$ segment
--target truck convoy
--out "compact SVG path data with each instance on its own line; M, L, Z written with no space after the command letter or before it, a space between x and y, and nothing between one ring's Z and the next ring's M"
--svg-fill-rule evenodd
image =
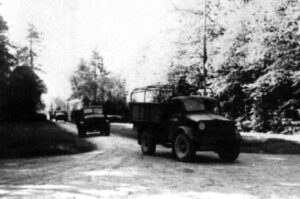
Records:
M187 92L178 92L178 88L172 85L155 85L134 89L130 96L130 115L133 125L137 132L137 140L143 154L150 155L154 155L156 151L156 145L159 144L172 149L172 153L179 161L188 162L193 161L195 157L196 151L213 151L217 153L221 159L227 162L233 162L238 158L240 151L240 145L241 137L235 126L235 122L226 118L221 115L219 102L216 98L200 95L195 87L189 87Z

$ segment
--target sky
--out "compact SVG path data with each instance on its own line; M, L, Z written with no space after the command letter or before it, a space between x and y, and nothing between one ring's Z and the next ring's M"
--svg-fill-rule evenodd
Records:
M27 45L26 36L29 23L33 23L42 35L42 47L37 61L41 64L44 71L40 76L46 84L49 92L44 97L45 102L48 103L54 98L59 97L66 100L71 94L70 77L75 70L81 58L89 58L93 50L98 50L104 59L104 66L110 71L116 75L126 79L126 85L129 92L133 88L166 81L166 72L169 65L174 54L174 42L178 36L176 29L178 20L171 3L171 0L0 0L0 12L4 19L8 23L9 31L9 37L11 41L18 45Z

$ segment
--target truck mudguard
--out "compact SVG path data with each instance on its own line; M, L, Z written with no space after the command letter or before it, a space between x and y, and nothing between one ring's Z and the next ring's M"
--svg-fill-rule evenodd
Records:
M176 131L176 133L183 132L184 132L185 135L190 139L194 139L194 136L192 128L185 126L179 126Z

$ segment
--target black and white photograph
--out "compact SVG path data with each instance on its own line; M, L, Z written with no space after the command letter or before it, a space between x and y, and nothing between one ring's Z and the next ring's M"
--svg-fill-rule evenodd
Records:
M300 199L300 0L0 0L0 198L7 199L236 199Z

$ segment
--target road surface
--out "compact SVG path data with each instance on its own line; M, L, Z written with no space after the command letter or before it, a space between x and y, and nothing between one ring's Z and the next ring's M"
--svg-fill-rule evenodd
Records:
M112 133L111 137L93 136L86 138L98 146L98 150L88 153L42 158L0 160L0 197L7 198L131 198L203 198L207 199L214 198L248 199L265 198L275 199L280 198L286 198L295 199L300 198L300 155L276 155L248 154L242 153L237 161L232 164L222 163L214 153L198 153L196 163L182 163L173 159L169 149L158 147L156 156L152 157L142 155L139 147L134 139L122 136L119 134L133 134L132 126L128 124L112 124ZM75 125L68 123L58 124L76 133Z

